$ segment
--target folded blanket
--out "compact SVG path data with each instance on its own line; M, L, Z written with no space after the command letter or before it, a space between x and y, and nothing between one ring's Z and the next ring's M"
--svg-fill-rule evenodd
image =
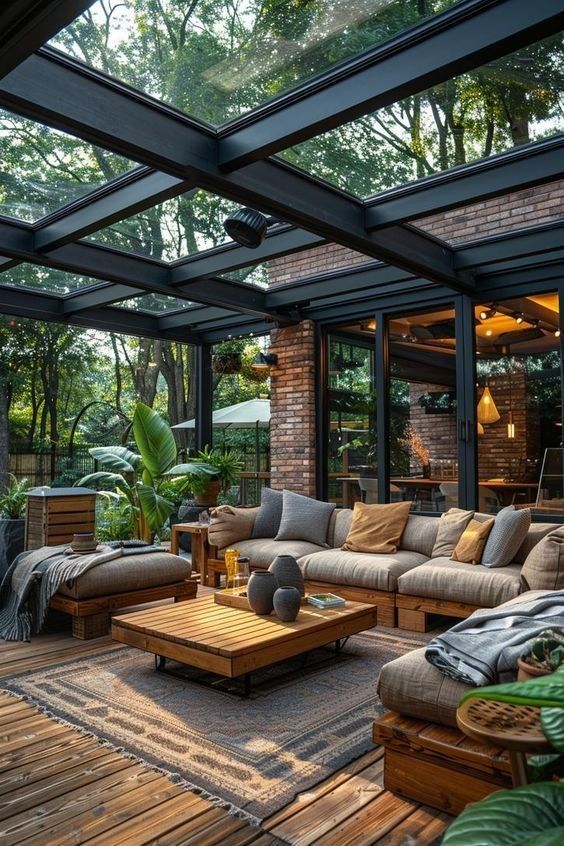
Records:
M6 640L30 640L32 630L36 633L40 631L45 619L51 597L55 594L61 584L75 580L92 568L124 555L143 554L157 550L162 551L160 547L145 546L133 549L113 548L104 545L99 551L89 554L66 554L67 545L53 547L46 547L21 553L14 561L6 573L0 587L0 637Z
M493 609L485 609L460 622L448 631L430 641L425 654L427 661L452 678L470 685L481 686L515 679L517 659L526 652L527 643L547 628L564 627L564 590L551 592L538 598Z

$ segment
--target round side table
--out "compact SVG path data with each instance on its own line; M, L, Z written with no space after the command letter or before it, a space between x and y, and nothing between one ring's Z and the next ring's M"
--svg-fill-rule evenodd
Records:
M540 721L540 709L533 707L476 698L471 698L460 705L457 711L457 723L460 730L470 737L508 750L512 779L514 787L528 784L526 754L539 754L551 751L552 748L542 732Z

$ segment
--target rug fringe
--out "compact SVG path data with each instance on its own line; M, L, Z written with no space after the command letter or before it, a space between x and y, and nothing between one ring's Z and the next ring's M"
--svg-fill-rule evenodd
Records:
M262 820L229 802L192 783L180 775L143 759L134 753L128 751L123 747L118 746L106 739L102 739L92 732L82 726L72 723L56 712L39 703L27 694L21 694L7 688L1 688L0 692L8 695L18 700L30 703L41 713L60 724L77 732L84 737L95 741L102 747L111 749L122 756L146 767L152 771L164 776L176 785L188 791L198 795L212 804L223 809L231 816L245 820L251 825L257 827L261 826Z

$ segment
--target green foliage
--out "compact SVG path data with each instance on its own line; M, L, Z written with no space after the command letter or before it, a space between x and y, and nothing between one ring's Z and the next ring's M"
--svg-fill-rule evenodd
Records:
M178 476L177 483L183 492L191 491L197 494L203 493L210 481L219 480L222 492L226 493L238 480L238 473L243 469L243 463L239 454L231 450L220 450L206 445L203 450L198 452L192 459L182 464L172 467L166 472L170 476Z
M129 540L135 536L136 528L136 518L135 511L128 499L123 495L117 495L111 496L107 494L103 497L104 503L98 510L96 524L96 536L99 541Z
M78 485L89 485L98 488L106 486L125 497L136 515L139 536L145 539L150 538L151 533L160 531L174 509L174 503L161 494L159 488L165 474L176 460L176 447L170 426L153 410L142 403L137 403L133 417L133 433L139 450L138 454L124 447L119 446L92 448L89 453L107 470L89 474L79 481Z
M22 479L18 480L13 474L9 474L9 483L7 489L0 498L0 518L5 519L18 519L24 516L27 499L26 494L30 487L27 479Z
M535 666L546 670L552 672L558 668L564 661L564 630L547 629L532 641L529 655L525 660Z

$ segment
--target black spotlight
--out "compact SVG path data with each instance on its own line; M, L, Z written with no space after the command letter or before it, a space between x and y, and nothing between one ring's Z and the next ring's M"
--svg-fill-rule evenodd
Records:
M253 249L258 248L264 239L267 230L268 224L266 217L261 213L245 206L225 219L223 224L226 232L234 241L246 247Z

